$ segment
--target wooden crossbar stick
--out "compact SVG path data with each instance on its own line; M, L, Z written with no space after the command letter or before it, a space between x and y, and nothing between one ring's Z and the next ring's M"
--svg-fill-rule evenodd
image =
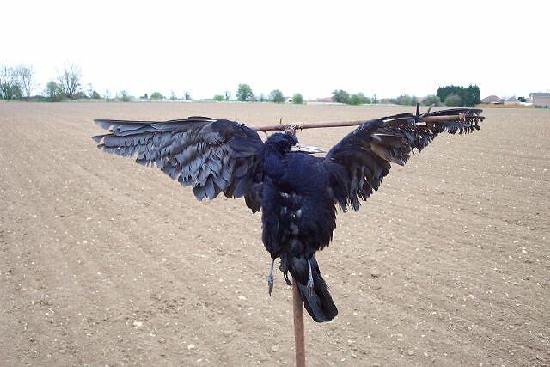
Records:
M271 125L259 127L253 127L251 128L257 131L284 131L290 128L294 128L295 130L299 130L317 128L335 127L350 126L359 125L364 123L368 120L356 120L354 121L339 122L317 123L306 124L304 123ZM429 116L421 117L420 122L428 123L432 123L454 121L464 121L465 115L461 113L456 115L438 116Z

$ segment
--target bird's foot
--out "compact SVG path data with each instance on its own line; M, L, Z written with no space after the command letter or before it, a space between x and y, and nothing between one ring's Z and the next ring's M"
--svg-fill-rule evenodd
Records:
M314 291L314 281L312 275L311 264L309 259L308 261L309 270L308 277L308 281L307 286L310 296L312 296Z
M285 272L284 275L284 279L287 285L291 286L292 284L292 283L289 278L288 276L288 272Z

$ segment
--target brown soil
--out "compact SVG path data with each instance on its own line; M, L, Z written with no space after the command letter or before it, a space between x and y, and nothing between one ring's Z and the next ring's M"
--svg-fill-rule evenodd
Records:
M293 339L290 289L284 284L281 274L276 274L274 296L268 297L265 278L270 260L260 241L260 216L249 212L242 201L221 199L200 203L189 192L158 171L97 150L89 136L100 132L92 118L165 119L198 115L236 119L250 124L299 121L312 122L378 117L406 110L394 107L301 106L262 104L153 103L66 103L52 104L0 103L0 364L7 366L237 365L293 365ZM333 323L316 324L306 316L307 360L314 366L350 365L357 366L432 365L443 366L550 366L550 111L530 109L487 109L483 130L470 136L441 136L404 167L394 167L379 191L356 213L340 214L333 244L317 256L341 313ZM337 128L299 133L300 141L330 148L351 128Z

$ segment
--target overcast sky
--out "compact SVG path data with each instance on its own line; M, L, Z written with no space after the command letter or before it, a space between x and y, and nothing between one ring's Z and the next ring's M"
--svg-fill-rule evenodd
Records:
M2 1L2 35L0 39L0 64L33 64L40 90L65 65L72 63L80 65L85 83L91 83L102 95L107 89L112 93L125 89L135 96L156 91L169 95L172 90L179 96L188 90L194 98L208 98L228 90L234 95L238 83L248 83L257 95L278 88L288 95L299 92L307 98L327 97L335 89L344 89L351 93L377 94L378 98L408 94L420 96L435 93L438 86L450 84L461 85L478 84L483 98L489 94L526 96L531 92L550 91L549 22L550 4L549 0L531 1L386 1L374 4L366 1L202 1L170 1L152 0L141 3L134 1Z

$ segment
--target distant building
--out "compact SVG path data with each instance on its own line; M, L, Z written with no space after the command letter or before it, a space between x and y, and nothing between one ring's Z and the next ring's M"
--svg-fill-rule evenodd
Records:
M327 103L334 102L333 97L326 97L322 98L318 98L314 101L319 102Z
M501 98L495 95L491 95L481 100L481 103L486 104L504 104L504 100Z
M550 93L531 93L530 96L532 102L535 107L539 107L550 108Z
M515 96L512 96L504 101L504 104L507 105L522 105L522 101L521 103Z

